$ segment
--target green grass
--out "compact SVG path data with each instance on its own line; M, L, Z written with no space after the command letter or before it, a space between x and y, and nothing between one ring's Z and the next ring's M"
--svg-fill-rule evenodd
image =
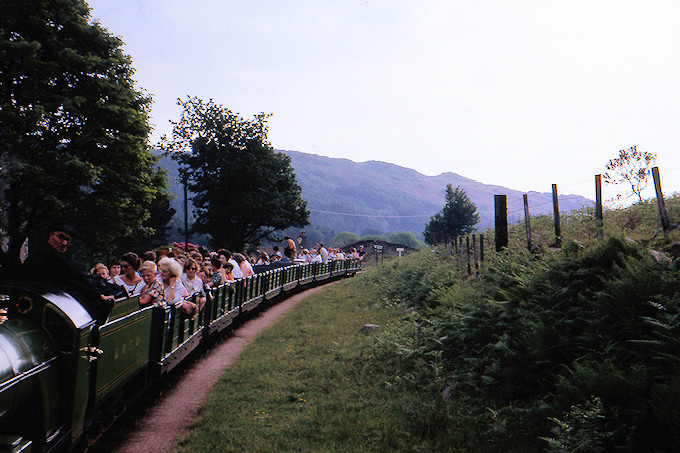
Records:
M306 299L272 326L263 331L221 378L209 397L190 435L181 443L180 452L236 451L381 451L407 448L408 436L399 430L394 418L399 416L386 405L373 373L365 373L360 356L372 334L362 334L360 328L367 323L379 324L383 331L400 320L400 308L383 308L377 303L379 296L370 290L361 291L361 276L347 281L339 282Z

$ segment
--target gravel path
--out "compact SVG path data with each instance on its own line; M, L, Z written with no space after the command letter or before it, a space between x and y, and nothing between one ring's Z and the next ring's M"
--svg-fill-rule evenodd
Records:
M221 343L215 346L196 363L165 392L154 407L150 408L144 417L137 421L134 432L129 433L121 443L113 451L121 453L138 453L168 452L174 450L179 439L186 435L191 424L196 417L209 392L227 367L234 362L246 345L263 329L272 324L275 320L302 300L326 286L322 285L297 294L272 306L236 329Z

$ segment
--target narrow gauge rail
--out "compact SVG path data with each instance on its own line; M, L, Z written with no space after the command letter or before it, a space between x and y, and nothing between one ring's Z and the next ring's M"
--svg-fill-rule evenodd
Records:
M192 319L183 315L179 305L139 308L138 297L118 300L105 324L97 325L77 299L59 289L31 282L0 286L0 452L27 452L73 451L84 448L88 437L97 434L95 427L121 408L130 393L139 394L163 378L201 343L209 341L246 313L297 287L331 279L354 275L360 268L360 261L348 260L281 267L212 289L206 305Z

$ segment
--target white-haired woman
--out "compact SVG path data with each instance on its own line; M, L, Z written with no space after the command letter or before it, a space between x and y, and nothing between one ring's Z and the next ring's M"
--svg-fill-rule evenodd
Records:
M171 306L178 303L182 303L182 311L188 316L193 315L196 311L196 305L184 299L190 295L181 281L182 270L182 265L172 258L165 257L160 260L158 264L161 280L163 284L166 303Z

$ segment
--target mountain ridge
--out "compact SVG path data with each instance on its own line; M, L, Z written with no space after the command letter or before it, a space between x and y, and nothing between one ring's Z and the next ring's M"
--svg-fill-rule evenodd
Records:
M508 201L522 199L523 192L491 184L485 184L450 171L434 176L423 175L415 170L390 163L372 160L363 162L355 162L345 158L334 158L288 150L276 150L289 156L311 213L310 219L314 225L330 225L336 232L349 231L358 233L367 228L375 229L388 233L394 231L411 231L420 237L431 216L441 210L445 203L444 196L446 185L450 183L453 187L460 186L477 206L480 217L479 229L489 228L494 224L494 195L503 194L508 195ZM552 193L529 192L531 215L552 214ZM591 201L583 197L572 195L561 195L559 199L561 212L577 209ZM342 218L343 214L375 216L363 222L358 222L348 218ZM509 207L509 217L514 220L523 216L523 206L520 214ZM330 199L329 193L336 195L335 199ZM334 219L328 212L336 212ZM330 177L319 177L319 173Z
M494 226L494 195L503 194L508 196L508 216L512 221L523 217L522 191L513 190L499 185L487 184L448 171L436 176L424 175L415 170L386 162L373 160L362 162L356 162L346 158L335 158L289 150L275 150L289 156L298 182L302 189L302 198L307 201L310 212L311 228L337 232L348 231L362 235L367 231L387 233L398 231L410 231L420 238L431 216L443 209L446 184L460 186L477 206L480 217L479 230ZM161 156L160 165L168 171L170 190L176 197L171 203L176 212L171 224L171 240L183 230L183 190L178 181L177 164L166 156ZM552 214L552 192L528 192L530 203L531 215ZM571 195L560 195L559 200L561 212L580 208L591 201L581 196Z

